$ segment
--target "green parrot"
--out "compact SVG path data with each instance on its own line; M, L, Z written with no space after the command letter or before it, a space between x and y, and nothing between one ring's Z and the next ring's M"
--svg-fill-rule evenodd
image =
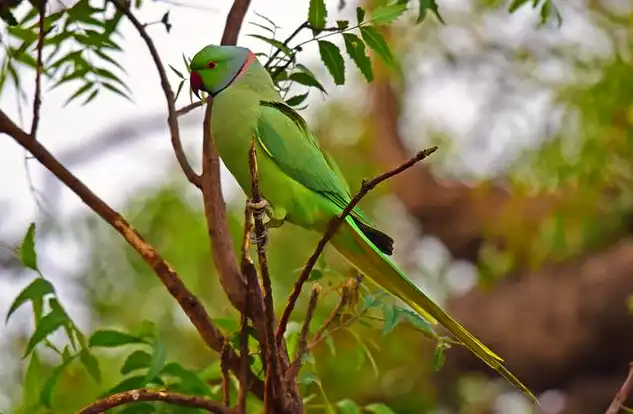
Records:
M270 207L271 221L278 223L288 222L323 234L333 219L342 212L352 198L348 185L334 162L324 153L302 117L284 102L267 71L250 50L244 47L208 45L194 56L190 64L190 85L193 92L205 91L213 97L211 128L220 157L246 194L251 194L251 181L248 155L252 140L255 139L261 192ZM360 272L403 301L431 323L439 322L473 353L508 380L534 401L536 397L503 365L504 361L446 313L411 282L388 257L393 251L393 239L378 229L358 206L348 215L331 240L332 245Z

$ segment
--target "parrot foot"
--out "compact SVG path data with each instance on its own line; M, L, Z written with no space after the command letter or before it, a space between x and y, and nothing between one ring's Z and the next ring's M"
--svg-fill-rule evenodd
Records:
M250 198L246 203L247 209L251 210L254 218L263 220L264 216L272 217L272 209L266 199L262 199L257 202L253 202ZM268 238L268 233L266 225L263 230L259 236L255 232L251 232L250 239L253 244L264 246L266 245Z

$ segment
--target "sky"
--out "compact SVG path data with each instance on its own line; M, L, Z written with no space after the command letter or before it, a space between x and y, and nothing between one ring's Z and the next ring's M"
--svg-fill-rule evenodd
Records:
M122 145L87 162L68 165L72 172L115 209L120 209L137 190L168 178L176 166L166 127L148 132L142 130L147 123L166 118L166 106L156 70L144 44L132 27L126 21L121 27L124 49L117 59L127 71L126 81L133 93L133 103L104 92L88 106L82 107L77 101L63 108L62 103L73 91L72 87L61 87L50 92L45 84L38 140L63 161L78 147L115 131L139 136L132 144ZM486 108L485 96L489 91L472 82L472 74L456 72L441 65L437 59L424 59L410 64L410 69L426 81L410 90L401 128L412 146L423 146L425 142L416 129L419 122L451 132L459 142L446 169L453 172L480 175L502 168L513 155L534 144L547 117L546 111L551 107L551 95L546 91L534 91L534 96L523 101L524 117L503 116L489 135L472 133ZM169 9L172 29L169 34L158 24L148 28L164 63L182 68L182 53L191 56L206 44L219 42L231 1L178 0L190 7L177 7L160 0L146 2L137 15L141 21L157 21ZM6 135L0 138L0 242L15 243L38 216L38 208L28 182L23 149ZM89 327L81 301L64 299L76 299L80 293L72 282L73 275L82 262L82 248L74 236L65 233L37 244L42 271L55 285L62 301L81 327ZM281 28L278 36L284 38L301 23L307 13L308 1L268 0L253 0L238 43L256 50L267 50L266 44L245 35L259 32L247 22L257 20L256 11L270 16ZM522 42L530 36L553 37L545 30L535 35L532 28L537 17L537 11L527 8L513 15L484 21L484 30L497 30L500 37L511 42ZM451 18L462 18L461 12L470 9L469 0L442 0L440 6L449 11L443 15L449 27L440 34L457 53L465 53L477 47L460 27L451 27ZM92 214L70 190L61 187L55 220L66 227L76 214ZM32 278L15 278L0 269L0 315L5 315L11 301ZM183 144L195 156L201 138L200 127L203 114L200 110L181 119ZM315 44L305 48L301 59L321 74L330 92L329 99L353 93L354 84L334 88L320 66ZM30 126L30 104L19 112L14 91L6 89L0 97L0 107L15 121L24 127ZM591 29L572 10L555 36L560 41L572 40ZM419 242L419 256L425 263L447 257L440 243L426 238ZM28 165L34 188L50 192L51 178L35 160L29 160ZM8 325L0 325L0 349L8 334L24 327L28 311L24 310ZM338 0L328 0L329 20L352 18L354 7L350 5L341 17L337 11ZM224 170L223 183L228 198L237 194L233 179ZM474 280L473 271L459 264L456 273L463 284L464 277ZM565 67L543 68L550 77L565 77ZM31 97L33 73L25 71L26 93ZM599 38L594 36L588 43L604 50ZM187 104L187 94L181 94L177 107ZM324 101L314 93L315 108ZM348 68L348 77L359 75ZM170 72L170 80L176 83L176 77ZM0 411L4 403L0 393ZM3 372L0 364L0 384Z

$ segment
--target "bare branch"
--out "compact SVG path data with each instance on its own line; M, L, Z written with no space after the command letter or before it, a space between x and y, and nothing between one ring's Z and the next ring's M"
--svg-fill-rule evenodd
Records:
M221 363L222 385L223 404L226 406L230 406L230 389L229 362L229 358L231 347L229 342L227 338L224 338L224 341L221 353Z
M317 331L311 343L317 343L321 341L326 331L334 321L335 318L340 314L341 310L351 302L353 298L353 296L358 294L358 289L361 278L357 277L346 281L342 290L340 300L321 326Z
M246 313L242 313L241 318L240 343L240 347L241 369L242 375L239 376L240 382L240 387L238 395L237 414L246 414L246 404L248 387L246 374L249 372L249 358L248 335L248 318ZM248 311L248 300L247 305L246 311Z
M231 8L227 17L225 28L221 42L221 45L235 45L245 16L252 0L235 0Z
M279 395L285 395L285 383L282 378L281 362L279 358L278 348L274 333L276 322L272 293L272 286L268 266L265 248L267 236L267 231L263 221L263 217L265 213L265 204L264 207L254 210L253 212L255 235L259 242L257 244L257 251L264 292L265 340L265 350L267 354L268 365L266 381L265 383L266 389L265 397L272 403L273 390L277 390ZM253 137L249 152L249 163L251 179L251 202L255 205L266 201L262 199L259 188L259 178L256 153L255 140Z
M157 50L151 38L147 33L144 26L133 14L127 6L123 4L123 0L108 0L113 3L120 12L125 15L135 28L146 44L154 62L160 78L163 91L166 99L168 111L168 123L171 137L171 141L179 164L187 178L196 187L201 188L201 178L193 169L189 163L184 152L182 145L175 106L175 96L168 79L164 67Z
M307 262L302 272L294 285L293 290L289 296L287 303L279 323L276 334L277 341L280 341L284 334L291 314L295 306L304 284L308 278L320 255L331 238L345 219L366 194L382 182L410 168L417 163L430 155L437 150L436 146L418 152L414 157L396 168L382 174L369 181L364 181L359 191L348 204L341 214L332 220L327 230L319 242L314 252Z
M204 101L200 100L192 103L181 108L176 111L176 116L179 117L183 116L195 109L204 105Z
M80 197L82 201L125 238L124 239L138 252L145 262L149 265L195 326L204 342L213 350L220 353L224 339L222 334L214 325L205 309L197 298L187 289L178 275L153 247L143 239L140 235L122 216L103 201L65 167L43 146L36 140L21 129L0 110L0 131L9 135L36 158L42 165L52 173L71 190ZM263 396L263 383L250 373L253 390L258 396ZM235 372L239 372L239 359L235 353L231 353L230 362L231 369Z
M287 381L295 378L299 372L302 360L307 351L307 347L310 324L314 314L321 289L320 284L314 283L311 294L304 323L300 334L298 346L295 355L295 359L286 372L286 379Z
M629 369L628 376L611 403L605 414L618 414L629 396L633 387L633 363L629 363Z
M221 414L231 414L230 408L206 398L170 392L144 389L136 389L111 395L103 399L89 405L80 410L77 414L98 414L122 405L144 401L160 401L169 404L189 407L200 408L212 413Z
M34 139L36 137L40 116L40 110L42 101L41 98L41 80L43 69L42 57L45 34L45 26L44 26L46 10L46 0L39 0L39 25L38 40L36 48L37 52L36 63L35 93L34 97L33 108L32 122L30 134Z

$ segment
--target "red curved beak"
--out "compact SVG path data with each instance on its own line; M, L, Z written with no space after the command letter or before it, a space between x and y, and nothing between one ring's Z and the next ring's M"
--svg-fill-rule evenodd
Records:
M193 71L190 74L190 86L193 93L200 99L199 91L202 89L203 85L202 80L200 76L197 72Z

